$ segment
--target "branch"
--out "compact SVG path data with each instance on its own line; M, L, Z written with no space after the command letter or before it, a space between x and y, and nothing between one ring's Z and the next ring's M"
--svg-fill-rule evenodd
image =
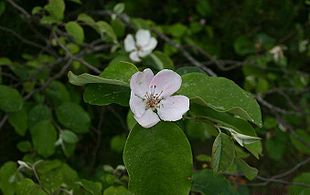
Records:
M27 17L25 18L29 18L28 19L32 17L27 11L13 1L11 0L5 0L18 10L25 16Z

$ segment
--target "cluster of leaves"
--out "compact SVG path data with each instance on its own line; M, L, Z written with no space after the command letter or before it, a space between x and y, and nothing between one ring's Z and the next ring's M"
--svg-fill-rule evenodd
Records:
M89 3L76 0L51 0L45 5L31 7L29 12L12 1L0 2L0 16L5 17L12 12L21 14L28 31L33 31L33 35L22 37L10 29L1 27L5 33L10 32L24 44L17 54L8 54L0 58L0 144L1 165L0 172L0 190L5 194L137 194L187 194L191 193L214 194L248 194L250 190L244 185L257 177L258 170L247 163L256 164L263 175L292 166L309 154L309 98L309 77L305 63L310 54L310 47L306 36L309 30L302 26L309 20L299 19L298 11L304 8L303 2L295 6L296 11L289 16L294 30L281 32L275 30L282 22L269 19L287 13L294 2L287 0L279 11L261 11L269 6L267 1L258 5L247 0L238 6L231 2L202 1L179 8L172 3L166 6L173 9L160 11L167 17L165 21L136 18L131 18L124 12L126 4L129 14L135 15L145 4L139 1L133 3L107 4L99 11ZM182 76L183 83L178 93L190 97L191 107L184 119L176 123L162 122L150 129L144 129L137 124L128 108L130 93L129 82L131 75L147 66L156 71L166 68L174 70ZM158 48L140 63L132 64L123 47L123 40L127 33L133 33L139 29L151 29L154 36L162 38ZM252 29L257 18L251 18L253 9L256 14L265 15L266 25L276 25L270 30ZM243 85L244 90L231 80L221 77L209 77L205 71L208 65L218 74L228 77ZM309 172L295 177L294 182L308 185ZM231 9L230 3L234 5L239 16L231 16L234 12L218 12L224 5ZM290 186L289 191L293 193L306 192L310 190L300 186ZM253 93L264 108L264 123L259 104L249 92ZM236 176L241 181L229 180L224 175ZM13 157L1 158L12 151L16 152ZM184 16L175 21L173 14ZM189 19L181 14L192 12ZM262 164L256 163L263 155L265 150ZM83 6L94 11L83 11ZM146 8L145 15L152 19ZM288 162L278 163L289 157ZM293 19L298 19L299 23L292 23ZM7 145L4 139L11 140ZM246 11L239 12L241 7ZM223 35L227 30L232 32Z

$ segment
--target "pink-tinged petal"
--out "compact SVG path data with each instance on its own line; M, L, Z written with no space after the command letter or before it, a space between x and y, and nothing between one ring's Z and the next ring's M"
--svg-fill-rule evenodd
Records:
M185 96L179 95L175 95L177 96L170 96L162 100L161 99L160 106L157 110L157 112L160 118L165 121L175 121L180 120L185 113L189 110L189 99Z
M125 39L124 42L125 51L128 52L130 52L136 49L135 42L133 36L130 34L128 34Z
M134 94L134 93L132 90L129 103L131 110L134 114L135 116L139 118L140 117L144 114L146 110L145 108L145 104L143 99Z
M143 127L145 128L149 128L157 124L160 120L156 113L154 113L151 109L147 109L149 110L146 110L144 114L139 118L135 116L134 117L139 124Z
M138 52L136 51L132 51L134 52L131 52L129 56L132 61L136 62L140 62L141 60L138 55Z
M161 94L161 97L166 97L171 95L175 93L181 87L182 81L181 76L179 75L175 72L171 70L166 69L162 70L156 74L150 83L149 88L150 86L150 92L156 92L152 94Z
M142 47L146 46L149 42L151 38L151 35L149 30L145 30L141 29L137 31L136 36L136 41L138 46Z
M157 45L157 40L156 39L152 37L148 43L148 44L143 47L143 50L147 51L148 50L152 51L153 50L154 50Z
M142 72L138 72L133 75L132 76L130 82L130 87L133 92L138 96L141 98L145 98L144 97L149 88L149 85L154 76L154 75L151 69L147 68Z

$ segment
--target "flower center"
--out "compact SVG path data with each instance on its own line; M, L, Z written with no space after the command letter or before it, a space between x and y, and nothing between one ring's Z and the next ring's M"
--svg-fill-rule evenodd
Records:
M160 97L162 93L162 91L159 93L155 93L156 85L153 85L149 88L151 88L151 92L146 92L145 97L145 104L146 110L150 108L153 110L154 110L158 107L160 102L163 99Z

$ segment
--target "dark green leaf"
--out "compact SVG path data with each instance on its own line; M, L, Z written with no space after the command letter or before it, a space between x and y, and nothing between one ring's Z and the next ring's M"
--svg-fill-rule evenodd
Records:
M2 192L6 195L14 195L15 190L16 182L14 182L17 170L17 166L16 163L12 162L6 162L0 169L0 188Z
M228 195L235 194L233 189L229 182L222 176L216 174L210 170L203 170L201 171L193 174L193 178L192 191L195 192L199 192L203 194L204 195L218 195L223 194Z
M43 191L39 185L35 183L30 179L26 178L25 178L18 182L16 190L16 195L47 195L47 193Z
M17 112L10 113L9 118L9 123L13 126L15 130L19 135L24 136L28 127L28 116L26 111L24 107L23 109Z
M30 110L30 111L28 115L28 125L30 128L36 124L37 123L41 121L47 120L51 120L52 119L52 115L48 107L44 105L40 104L39 104Z
M190 190L191 184L190 178L192 171L192 155L190 146L187 139L182 130L175 124L166 122L162 122L151 128L145 129L138 125L131 131L126 143L123 156L125 165L128 171L130 179L129 182L129 190L138 195L156 195L160 194L169 195L169 194L188 195Z
M56 108L56 115L59 122L65 127L71 130L76 133L86 133L89 129L91 120L90 117L86 111L79 105L74 103L68 102L66 102Z
M310 194L310 189L309 187L305 187L296 185L292 185L288 187L289 194L296 195L294 194L302 195L306 195ZM305 172L303 173L302 173L293 179L293 182L299 183L303 183L309 186L310 184L310 172Z
M15 89L8 86L2 85L0 85L0 110L2 110L6 112L15 112L21 110L23 105L23 100L18 91Z
M49 157L50 156L55 152L55 148L54 145L56 141L57 137L57 133L51 122L47 121L43 121L39 122L30 129L33 144L35 149L38 153L39 154L45 157Z
M240 159L236 159L236 163L238 167L238 168L249 180L253 180L257 175L258 174L258 170L255 168L248 165L244 160Z
M225 78L217 77L208 77L207 75L198 73L190 73L182 76L183 82L181 89L179 90L179 94L185 95L191 99L208 106L217 111L222 112L229 112L240 117L250 121L254 123L259 126L262 126L261 111L259 106L255 99L248 93L242 89L232 81Z
M104 195L134 195L123 186L112 186L108 188L104 191Z

